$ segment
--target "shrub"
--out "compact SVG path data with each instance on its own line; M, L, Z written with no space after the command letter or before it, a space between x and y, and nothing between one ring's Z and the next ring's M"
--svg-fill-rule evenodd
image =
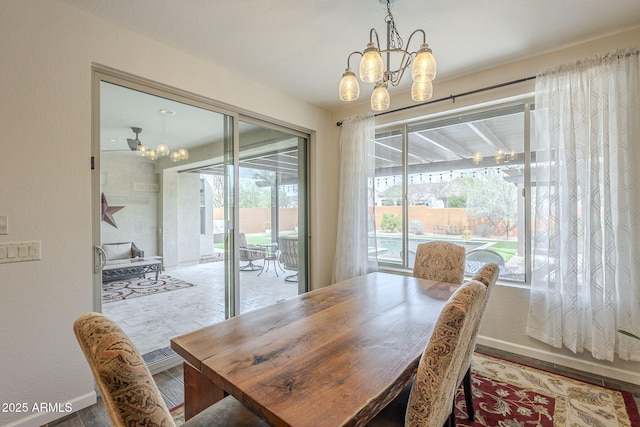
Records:
M422 222L418 220L411 220L410 223L409 228L409 232L416 235L423 235L424 233L424 226Z
M383 231L393 232L399 230L401 227L402 222L400 216L393 214L389 213L385 213L382 217L380 226Z
M467 200L466 196L452 196L447 198L447 207L452 208L465 208L467 205Z
M480 236L485 237L489 236L493 229L490 225L486 224L480 224L476 226L476 231Z

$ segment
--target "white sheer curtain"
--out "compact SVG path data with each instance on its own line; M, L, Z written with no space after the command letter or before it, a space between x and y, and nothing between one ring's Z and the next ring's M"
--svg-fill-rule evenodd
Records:
M536 139L533 150L536 155L532 172L535 205L534 218L531 302L527 328L528 335L559 348L563 346L574 352L590 351L594 358L613 361L615 355L627 360L640 360L640 342L619 333L619 329L640 335L640 184L640 51L635 49L615 52L551 70L537 76L535 102Z
M373 115L367 115L347 118L342 122L340 140L340 181L337 236L333 278L334 282L365 274L377 270L377 261L369 258L368 254L375 246L375 225L370 232L368 226L374 225L374 194L373 181L375 162L375 121Z

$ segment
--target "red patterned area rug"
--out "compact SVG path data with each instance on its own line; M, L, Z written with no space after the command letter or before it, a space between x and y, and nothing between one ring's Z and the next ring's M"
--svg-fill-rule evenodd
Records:
M473 423L468 421L464 396L460 388L456 397L456 427L629 427L640 426L640 414L631 393L606 388L576 380L519 364L476 353L473 360L472 377L473 400L475 411L475 419ZM171 412L177 427L184 423L184 405L177 405Z
M475 423L468 422L464 395L460 388L456 397L456 427L526 427L530 426L541 427L551 426L558 427L591 426L595 427L640 426L640 414L631 393L611 389L591 384L541 370L476 353L473 360L472 375L473 402L475 410Z
M191 287L194 285L177 278L166 275L159 275L157 282L153 277L141 279L118 281L103 283L102 288L103 289L102 298L102 303L109 303L117 301L150 295Z
M184 403L180 404L175 407L170 409L170 412L172 416L173 420L176 425L176 426L180 426L185 423L184 414Z

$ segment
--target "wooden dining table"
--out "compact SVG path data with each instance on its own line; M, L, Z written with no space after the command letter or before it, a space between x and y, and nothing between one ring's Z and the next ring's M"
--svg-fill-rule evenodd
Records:
M242 314L224 321L172 339L171 347L184 358L185 415L188 419L230 393L248 408L273 426L363 426L399 394L415 375L419 359L428 341L441 310L458 285L379 272L375 272L330 285L269 306Z

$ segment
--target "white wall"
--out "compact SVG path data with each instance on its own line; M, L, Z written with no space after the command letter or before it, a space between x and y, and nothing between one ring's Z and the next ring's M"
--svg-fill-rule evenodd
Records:
M0 264L0 402L26 402L30 408L28 413L0 413L0 425L37 426L65 415L31 413L33 403L71 402L75 411L94 400L92 376L72 333L72 323L79 315L92 309L92 173L90 169L92 108L91 65L97 63L191 92L312 131L312 182L316 183L314 174L331 170L335 157L332 143L328 143L329 115L323 111L253 82L238 78L217 67L53 0L2 0L0 8L0 191L0 213L9 216L10 234L0 236L2 242L36 240L42 241L42 261ZM327 194L335 193L335 181L324 180L311 188L312 207L325 198L322 215L313 213L312 234L312 285L316 287L329 283L332 258L325 255L333 251L333 236L329 233L319 234L318 230L335 230L335 203Z
M209 182L205 177L204 182L205 201L204 228L205 233L200 235L200 253L201 257L206 258L207 256L211 256L215 253L215 249L214 245L217 243L214 236L214 226L213 213L214 209L213 204L213 189Z
M640 363L617 360L613 363L599 361L586 354L576 355L566 350L558 350L526 336L525 330L529 304L529 288L499 286L494 289L480 332L479 343L504 350L597 374L640 385ZM531 55L528 59L486 70L480 70L473 74L445 81L434 80L434 100L477 89L532 76L549 68L613 50L631 47L640 47L640 28L586 43L538 55ZM449 101L435 103L428 106L409 109L402 112L376 117L376 126L385 126L405 120L439 114L479 104L533 93L535 80L466 97L457 98L455 102ZM365 104L350 106L332 112L333 123L355 114L361 114L369 111L368 102L365 98ZM390 110L411 105L410 94L391 93L392 104ZM369 93L361 86L361 96L368 97ZM339 134L337 126L334 130L337 139Z
M200 246L194 242L199 242L200 234L200 213L198 208L199 204L199 175L191 173L186 173L180 174L174 172L178 177L179 186L177 194L179 210L178 214L179 224L179 263L198 263L200 256Z
M126 152L107 152L102 154L101 165L101 190L110 206L124 206L124 208L113 214L117 227L102 221L102 242L111 243L133 241L139 249L143 250L146 256L153 256L158 255L158 221L157 221L159 178L153 162Z

